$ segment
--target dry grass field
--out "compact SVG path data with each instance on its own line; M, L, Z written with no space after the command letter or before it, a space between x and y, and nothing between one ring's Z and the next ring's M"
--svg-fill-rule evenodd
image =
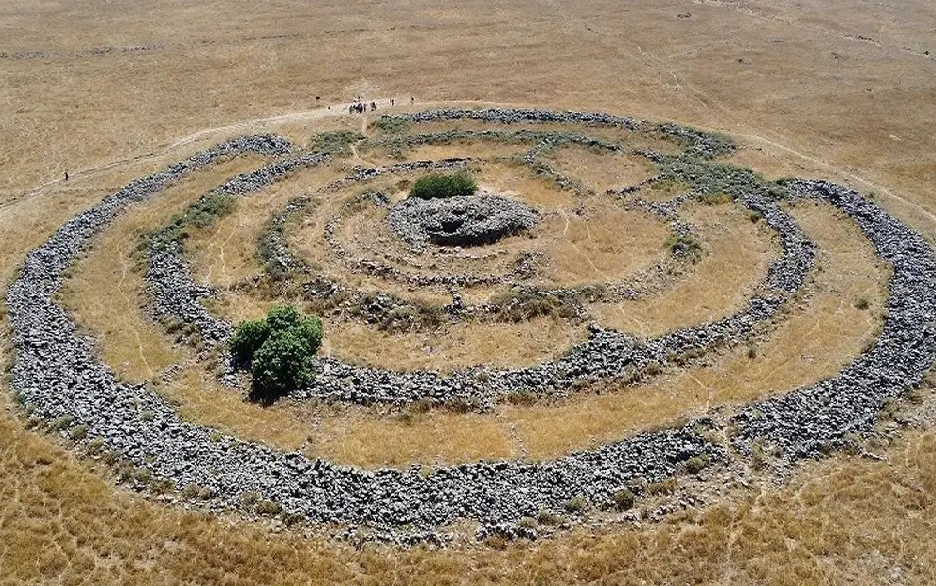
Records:
M0 276L4 289L26 254L69 218L131 181L231 135L274 130L303 145L316 130L359 129L370 120L332 116L357 95L419 109L435 104L511 104L601 111L697 126L734 136L743 147L728 160L772 176L825 177L861 190L932 240L936 231L936 12L930 0L870 3L858 0L677 0L643 4L597 1L520 0L503 6L477 0L445 4L417 0L255 4L234 0L195 4L164 0L144 4L82 0L66 4L6 0L0 4ZM782 486L757 473L708 504L654 523L584 526L538 542L460 544L444 549L363 547L258 522L188 510L129 492L99 463L81 460L50 436L26 429L4 379L0 384L0 584L606 583L611 584L936 584L936 410L928 390L914 425L863 446L875 457L842 454L798 467ZM367 467L467 461L499 457L549 458L724 405L727 409L831 375L860 352L879 328L888 274L852 223L823 206L795 205L789 211L820 248L806 296L749 348L729 348L705 363L662 374L641 386L609 389L550 404L500 406L491 414L441 412L388 415L375 409L253 404L220 387L201 365L190 365L157 391L177 402L183 417L271 445ZM132 269L135 235L158 224L221 179L251 167L244 159L199 174L118 219L75 267L61 296L117 375L135 382L191 355L142 314L142 275ZM759 226L721 206L692 206L690 215L710 249L688 275L666 294L601 311L604 322L646 335L719 316L741 303L777 252ZM529 332L510 330L524 345L496 331L449 332L443 341L346 329L328 341L330 352L384 364L468 364L474 361L532 362L552 354L582 333L534 323ZM256 233L272 211L318 182L347 172L348 165L387 162L377 150L300 176L239 202L239 211L191 238L186 249L198 278L226 287L260 271L254 252ZM575 246L595 246L555 275L556 282L586 282L624 262L639 266L659 253L666 230L635 244L633 255L602 247L614 233L610 226L569 226ZM556 154L556 164L604 189L643 178L639 165L609 175L610 163L570 149ZM512 166L490 164L486 180L561 209L566 203ZM231 295L217 309L229 317L257 316L269 304ZM411 150L409 158L463 155L461 144ZM11 361L8 321L0 310L2 363ZM638 193L661 201L679 192L670 186ZM491 157L514 155L515 149L485 145ZM576 251L553 251L566 260Z

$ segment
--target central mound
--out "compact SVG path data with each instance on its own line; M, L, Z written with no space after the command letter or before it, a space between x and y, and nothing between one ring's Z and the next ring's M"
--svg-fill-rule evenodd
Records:
M416 197L409 197L392 206L387 217L387 221L391 229L411 246L421 247L429 243L441 246L456 246L467 247L491 244L506 236L513 235L533 228L539 220L538 212L522 203L502 196L482 192L475 195L466 195L443 198L423 199Z

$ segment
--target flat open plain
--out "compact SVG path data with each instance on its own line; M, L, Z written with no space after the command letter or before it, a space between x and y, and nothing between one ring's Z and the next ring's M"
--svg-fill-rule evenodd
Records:
M850 0L625 3L605 1L442 4L428 1L280 3L91 2L55 3L6 0L0 4L0 273L4 292L26 256L67 220L129 182L230 137L271 130L303 145L315 131L366 128L367 120L340 115L357 95L380 103L372 122L394 96L398 111L497 105L595 111L697 127L731 136L740 147L728 160L766 175L825 179L859 190L933 243L936 224L936 7L927 0L881 3ZM936 583L936 400L928 383L879 425L881 432L851 451L797 466L782 478L757 474L706 503L653 522L585 523L538 541L489 539L441 548L351 544L307 528L285 530L281 522L184 510L128 489L101 460L80 458L56 435L30 429L4 378L0 404L0 583L566 583ZM143 313L145 283L134 256L135 239L229 176L256 166L242 158L197 175L123 215L92 243L61 291L62 302L95 340L103 360L123 381L144 381L172 363L185 362L180 374L158 391L187 419L267 445L361 467L453 464L485 458L548 459L704 413L716 405L736 406L833 375L867 346L879 330L889 273L850 220L821 205L795 204L788 210L820 250L806 296L755 345L721 351L708 363L664 372L632 394L613 388L542 404L499 405L493 414L439 410L388 413L379 409L282 403L262 408L221 387L189 349ZM603 324L648 336L716 317L742 303L776 247L757 225L712 206L691 204L685 211L709 252L661 296L590 308ZM525 365L549 356L584 336L582 327L530 320L505 334L503 324L452 324L438 344L422 333L389 334L361 326L336 332L323 351L367 364L413 367L491 363ZM240 203L239 212L190 237L187 254L199 279L226 288L258 271L252 249L264 219L306 188L382 156L377 151L340 159ZM564 221L576 250L560 250L556 279L586 280L620 265L612 226ZM601 160L573 150L557 158L573 176L604 173L601 189L643 177L639 166L608 174L621 160ZM233 289L214 309L231 319L258 316L270 301L241 298ZM482 177L537 193L534 181L491 163ZM663 237L652 225L633 237L633 263L649 262L659 250L643 243ZM445 145L418 149L412 157L455 157L468 147ZM314 217L292 235L315 254ZM14 359L8 318L1 312L4 365ZM472 145L477 156L505 156L503 145Z

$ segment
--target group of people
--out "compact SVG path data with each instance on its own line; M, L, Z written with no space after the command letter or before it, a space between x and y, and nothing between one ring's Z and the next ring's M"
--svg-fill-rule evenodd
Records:
M368 110L368 104L362 101L361 97L358 97L356 101L348 106L348 110L349 114L365 114ZM377 104L373 100L369 104L369 110L374 112L377 108ZM395 99L390 97L389 102L391 107L395 105ZM411 96L411 104L415 103L415 98Z
M357 102L349 105L349 114L355 114L353 113L361 114L366 113L368 108L367 104L362 102ZM371 101L370 104L370 110L375 112L377 105L376 107L376 102Z

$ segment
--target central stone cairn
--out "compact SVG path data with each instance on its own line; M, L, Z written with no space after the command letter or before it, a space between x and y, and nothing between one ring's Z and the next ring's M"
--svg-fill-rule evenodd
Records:
M433 371L398 372L352 366L331 359L316 380L316 397L353 402L413 403L428 398L493 399L515 389L546 394L574 387L581 380L612 379L636 365L663 364L671 357L714 349L720 340L743 342L755 326L778 314L785 300L797 294L814 265L815 247L782 208L782 201L814 201L832 205L854 220L881 260L892 267L883 326L876 341L835 375L720 415L676 423L552 459L481 461L464 464L365 470L220 434L218 430L183 419L172 404L149 384L125 384L111 372L57 298L70 270L98 234L134 204L148 200L196 171L238 156L265 156L273 162L230 180L206 196L252 194L298 169L322 164L332 156L326 152L302 152L280 136L248 136L230 140L133 182L66 222L50 239L28 254L5 299L17 355L8 376L24 412L85 454L106 454L134 472L129 479L137 490L165 491L167 483L178 492L171 499L213 510L245 510L316 523L345 526L347 537L409 545L424 541L444 544L456 522L477 522L476 536L535 537L546 529L526 522L543 517L582 523L591 510L624 511L650 491L648 486L696 471L698 462L754 468L757 446L765 446L788 463L824 455L870 433L891 402L921 383L936 361L936 253L926 239L856 192L820 181L766 182L744 170L707 162L733 148L727 139L672 125L652 125L598 113L490 109L429 111L406 115L411 123L466 119L500 122L576 123L652 130L687 142L684 154L668 158L652 151L645 155L661 165L658 178L684 181L697 197L726 192L776 231L784 253L770 265L764 284L738 312L705 324L677 329L635 346L627 334L594 328L588 340L556 360L530 368L483 371L484 377L457 373L446 378ZM393 206L388 222L403 238L426 242L480 243L534 226L539 214L511 199L476 193L472 180L435 176L428 197L414 196ZM217 347L231 336L231 325L212 316L199 300L211 292L194 281L181 254L182 223L172 222L171 230L150 245L149 290L159 311L200 332L202 340ZM454 168L465 160L446 159L441 166L429 161L405 163L386 169L359 169L340 186L400 171ZM678 507L700 502L681 484ZM673 509L651 504L650 519ZM596 146L598 138L572 137ZM523 159L537 165L534 154Z
M513 235L532 229L539 221L539 212L518 201L483 191L478 194L428 199L409 197L393 205L386 219L391 229L412 247L421 248L430 243L439 246L454 246L467 247L491 244L507 236Z

